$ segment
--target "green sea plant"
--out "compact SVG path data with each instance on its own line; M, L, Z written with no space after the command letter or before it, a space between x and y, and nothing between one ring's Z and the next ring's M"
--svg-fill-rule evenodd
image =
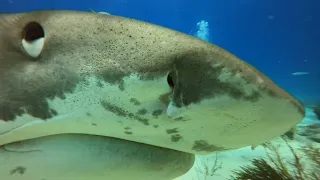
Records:
M320 180L320 151L319 144L313 145L304 145L297 149L288 143L288 139L282 136L282 139L289 150L289 154L285 153L281 153L277 147L270 142L263 144L263 145L267 152L268 156L265 158L258 158L252 159L249 165L245 165L240 167L240 169L234 170L230 180ZM288 154L292 156L292 158L288 158Z

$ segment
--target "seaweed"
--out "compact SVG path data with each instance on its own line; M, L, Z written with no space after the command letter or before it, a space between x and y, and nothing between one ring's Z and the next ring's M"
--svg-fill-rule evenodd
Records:
M267 151L267 158L256 158L252 160L249 165L240 166L240 169L234 170L230 180L289 180L320 180L320 148L315 146L309 145L304 145L298 149L303 153L298 153L288 142L286 138L282 137L281 139L285 142L285 144L289 149L293 158L290 162L286 156L287 152L285 155L280 153L278 149L270 142L266 143L263 145ZM305 165L309 165L310 167L306 168Z
M315 167L312 169L315 171L310 172L310 176L315 180L319 180L320 178L320 148L318 148L312 145L307 145L301 148L301 149L305 156L310 160L311 166Z
M233 173L237 176L232 176L232 179L235 180L243 179L244 180L250 179L251 180L295 180L275 168L269 165L263 158L258 158L260 159L255 159L251 160L252 165L247 166L243 166L242 165L241 170L236 171Z

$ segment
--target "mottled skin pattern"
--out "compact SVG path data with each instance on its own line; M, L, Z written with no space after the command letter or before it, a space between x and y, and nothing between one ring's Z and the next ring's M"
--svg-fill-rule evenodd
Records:
M62 134L78 134L99 135L111 149L110 155L114 153L115 159L105 162L108 166L122 156L128 159L122 159L130 168L122 170L118 178L123 179L127 172L139 172L135 176L144 179L144 173L160 179L171 179L184 173L193 161L193 154L206 154L259 144L277 137L289 130L305 116L304 108L298 101L253 67L221 48L187 35L155 25L121 17L73 11L43 11L21 14L0 14L0 143L4 149L12 142L36 144L34 148L42 152L55 150L59 153L71 153L60 151L71 147L60 142L75 142L64 140L71 137ZM34 58L24 47L22 40L35 39L44 31L44 45L40 55ZM152 154L154 162L146 166L134 166L135 162L142 164L150 160L134 157L131 152L141 148ZM29 169L18 162L25 160L17 158L8 162L13 167L8 174L26 174ZM63 159L58 158L51 175L44 177L36 176L40 180L66 177L59 172ZM161 168L147 169L159 165L158 161L167 155L171 157L179 153L177 159L164 158ZM173 166L181 167L172 171L170 176L163 175L160 170L167 171ZM83 136L71 136L81 143L86 144L87 140L83 140ZM15 156L11 151L4 151L0 157ZM114 146L114 138L120 138L116 142L124 145L124 149ZM93 172L95 164L83 160ZM30 158L30 164L41 166L40 160L33 162ZM98 147L87 144L89 149L100 149ZM49 135L54 141L48 141L43 137ZM23 154L21 158L29 158L29 154ZM44 142L43 146L37 145L37 141ZM24 145L14 150L24 149ZM82 168L74 170L80 172Z

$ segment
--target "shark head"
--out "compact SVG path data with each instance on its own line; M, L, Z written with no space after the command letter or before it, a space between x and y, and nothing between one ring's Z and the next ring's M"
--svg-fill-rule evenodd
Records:
M157 146L195 154L207 154L262 143L277 137L289 130L303 119L305 113L302 104L254 67L243 61L227 51L212 44L167 28L131 19L115 16L109 16L93 13L70 11L39 11L19 14L7 14L0 17L0 145L12 142L44 136L71 133L105 136Z

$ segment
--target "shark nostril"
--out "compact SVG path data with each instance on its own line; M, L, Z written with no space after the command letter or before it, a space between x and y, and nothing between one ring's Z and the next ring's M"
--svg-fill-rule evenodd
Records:
M171 89L172 88L173 89L175 85L172 74L174 72L170 72L167 77L167 82Z
M22 46L26 52L26 53L32 57L36 57L39 56L43 49L45 36L45 33L43 28L39 23L35 22L29 22L24 28L22 34Z

